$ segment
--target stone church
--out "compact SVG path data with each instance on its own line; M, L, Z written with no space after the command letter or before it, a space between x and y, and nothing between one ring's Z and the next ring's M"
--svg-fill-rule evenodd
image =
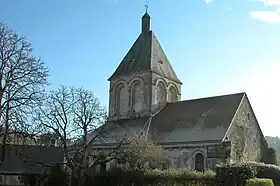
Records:
M214 168L216 164L222 163L226 161L265 161L266 154L268 146L249 101L246 93L240 93L188 100L181 101L181 89L182 83L176 74L170 62L164 52L155 34L150 28L151 19L149 14L145 13L142 18L142 30L137 39L110 78L108 79L110 83L109 98L109 118L107 123L105 124L109 132L107 137L102 142L95 145L95 148L102 149L112 149L125 135L132 137L144 131L147 133L148 137L166 149L170 158L171 163L170 167L175 168L203 169Z

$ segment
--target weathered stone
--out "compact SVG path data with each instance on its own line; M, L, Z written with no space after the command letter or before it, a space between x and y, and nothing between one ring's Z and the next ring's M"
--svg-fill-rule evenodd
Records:
M242 100L235 116L233 120L226 136L231 143L232 147L231 158L232 161L261 161L268 148L268 146L263 134L260 128L249 101L246 95L245 95Z

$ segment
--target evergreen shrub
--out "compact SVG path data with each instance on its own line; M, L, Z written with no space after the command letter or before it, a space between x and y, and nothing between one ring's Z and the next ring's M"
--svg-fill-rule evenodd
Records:
M215 173L212 171L207 171L203 173L194 171L169 169L167 170L157 170L157 169L149 171L131 171L120 169L114 169L104 173L97 174L92 177L90 181L88 180L86 186L94 185L97 186L105 186L103 185L109 186L122 185L133 186L131 185L138 186L148 185L157 186L161 185L170 186L178 185L182 184L184 185L205 186L215 186Z
M231 164L227 165L221 166L216 167L216 185L219 186L243 186L245 185L247 180L252 178L256 175L256 171L255 167L250 165L244 164Z
M245 164L255 168L256 170L256 175L254 175L258 178L268 178L273 180L274 185L280 185L280 167L275 165L261 163L251 162L247 162L249 163L245 163Z
M262 178L264 179L254 178L252 179L247 180L246 185L244 186L274 186L272 179L266 179Z

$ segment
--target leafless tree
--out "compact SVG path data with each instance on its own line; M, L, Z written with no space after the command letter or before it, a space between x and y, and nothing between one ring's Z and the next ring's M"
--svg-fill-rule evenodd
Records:
M61 86L58 90L50 92L45 102L36 113L34 120L36 122L45 130L41 131L55 133L58 137L64 152L66 161L65 164L70 168L71 172L74 172L78 180L78 185L81 185L83 181L82 176L85 169L89 167L88 158L91 157L92 161L99 161L99 157L96 153L92 155L89 149L94 142L102 135L105 135L105 131L102 127L106 120L106 111L100 104L99 100L91 91L81 88L74 88ZM70 144L67 142L69 141L73 142Z
M34 107L41 103L44 87L47 83L48 71L44 66L43 62L32 54L33 50L30 43L23 37L18 36L18 34L0 22L0 100L0 113L1 143L2 143L0 159L1 163L4 159L5 153L5 147L11 138L21 140L25 137L30 137L28 133L34 126L29 123L31 114Z

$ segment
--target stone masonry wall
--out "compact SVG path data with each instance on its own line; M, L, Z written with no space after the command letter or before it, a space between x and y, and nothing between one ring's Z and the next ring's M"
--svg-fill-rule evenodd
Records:
M234 161L257 161L257 162L261 161L263 156L267 149L267 144L263 135L260 129L255 116L253 112L252 108L246 95L243 98L241 103L228 132L227 137L231 142L232 147L231 152L231 160Z
M156 110L160 103L156 100L161 96L163 101L177 101L181 101L181 85L173 81L163 77L151 72L146 72L144 73L133 74L129 76L121 77L111 80L110 84L109 101L109 117L111 120L132 118L144 116L148 115L155 110ZM159 83L163 84L163 90L159 92ZM139 84L136 89L134 89L136 84ZM118 104L120 104L120 109L118 109ZM121 91L119 90L121 87Z
M150 90L151 74L149 71L144 73L140 73L136 75L134 74L130 76L122 77L115 79L111 80L110 84L109 97L109 118L114 120L115 119L125 119L133 117L139 117L148 114L149 110L151 90ZM118 100L117 90L119 86L123 86L124 89L120 95L120 99ZM117 110L117 101L119 101L123 108L119 113ZM137 104L134 105L138 108L133 107L132 109L132 99L134 99ZM135 84L140 84L140 87L137 88L136 91L133 90ZM136 98L132 95L135 91L136 93Z
M158 94L158 88L159 83L162 83L164 86L165 90L165 101L171 102L172 98L172 96L173 90L172 92L170 91L175 89L176 93L177 100L175 101L181 101L181 85L169 79L163 77L157 74L153 73L152 74L152 78L151 87L152 95L151 100L152 106L151 104L152 111L155 110L158 104L157 99L158 101L158 96L161 96L159 95Z
M204 168L207 169L214 169L217 164L220 164L224 162L225 158L225 150L222 144L216 143L218 144L206 144L202 142L195 145L192 145L188 147L165 148L168 153L168 156L170 160L170 168L181 169L189 169L194 170L195 168L195 156L197 153L201 153L204 157Z
M197 153L201 153L204 157L204 166L205 170L208 169L214 169L217 164L220 164L225 162L224 155L224 148L222 144L218 143L210 144L206 142L202 142L200 143L185 145L185 147L179 147L162 145L162 146L165 150L166 151L170 161L169 168L180 169L187 169L194 170L195 168L195 157ZM115 161L111 161L106 164L106 168L110 168L115 167L116 163ZM114 149L106 148L105 148L101 150L105 153L109 153Z

